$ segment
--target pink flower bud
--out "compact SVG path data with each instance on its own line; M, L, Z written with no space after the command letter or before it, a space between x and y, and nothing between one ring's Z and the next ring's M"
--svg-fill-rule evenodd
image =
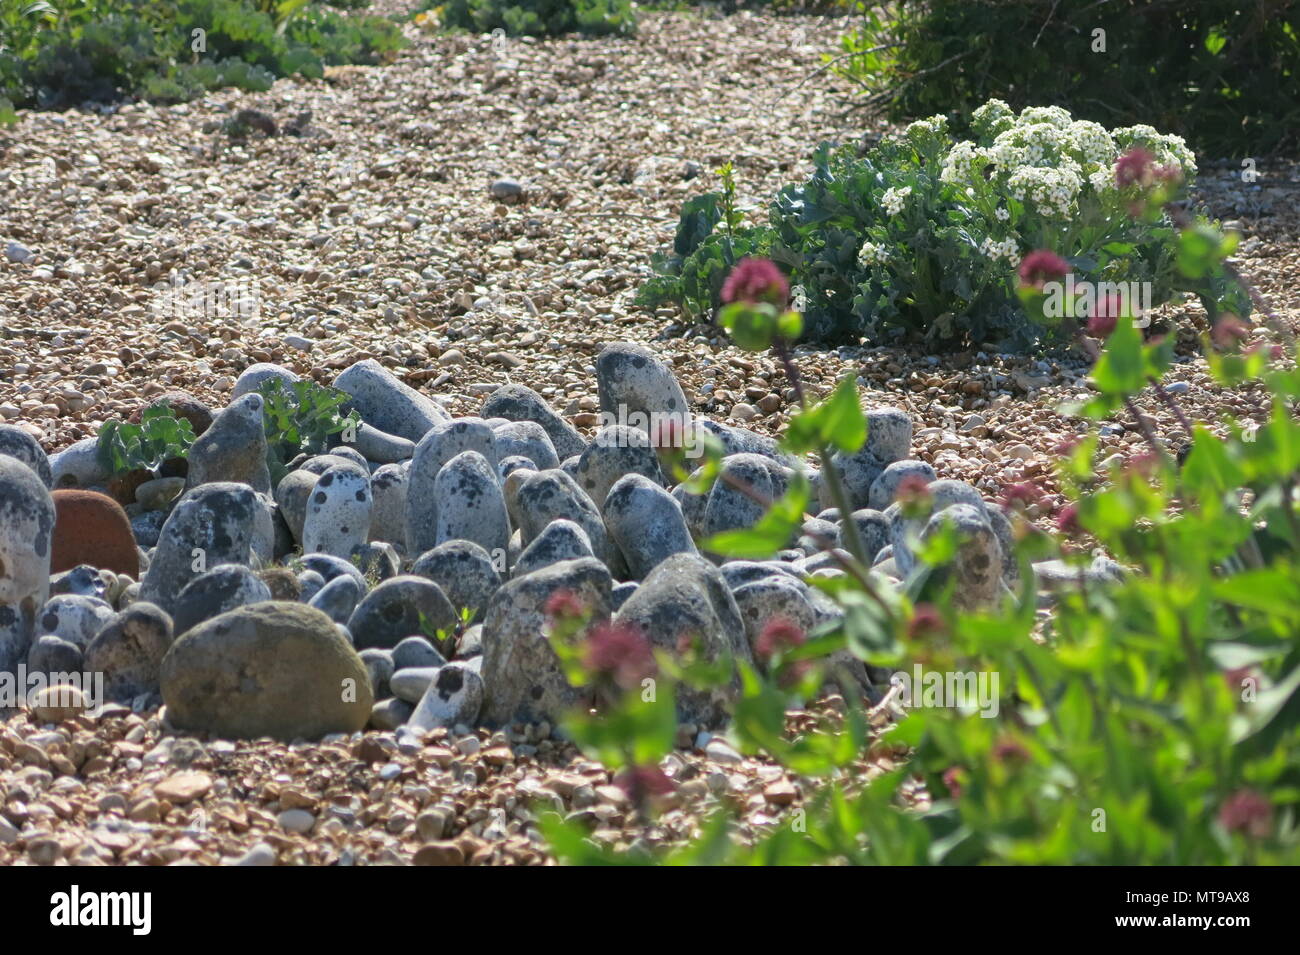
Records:
M1053 251L1046 249L1037 249L1026 255L1019 267L1019 278L1022 286L1031 287L1041 290L1046 282L1063 278L1070 272L1070 265Z
M789 294L788 282L780 270L771 260L763 258L747 258L740 261L732 270L725 281L721 294L724 303L741 302L754 304L764 302L783 308L787 305Z

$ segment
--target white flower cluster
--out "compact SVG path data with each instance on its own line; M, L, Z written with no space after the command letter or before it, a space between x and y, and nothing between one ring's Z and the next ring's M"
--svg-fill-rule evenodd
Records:
M1161 134L1149 125L1142 124L1115 130L1112 135L1119 152L1126 152L1134 148L1143 148L1154 156L1157 165L1164 166L1172 165L1182 170L1185 178L1189 178L1196 174L1197 168L1194 155L1182 137L1170 134Z
M997 135L1015 124L1015 113L1004 101L997 99L991 99L972 113L972 128L980 138L990 140Z
M870 266L882 264L889 258L888 250L882 246L865 240L860 250L857 259L859 266L864 269Z
M887 214L891 216L898 215L903 210L906 198L911 194L911 187L891 188L886 190L882 197L881 202Z
M1109 167L1094 171L1088 175L1088 180L1090 184L1096 192L1100 193L1106 190L1116 188L1115 175L1113 168Z
M1068 129L1073 121L1068 111L1058 106L1050 106L1046 107L1028 107L1023 110L1017 120L1015 125L1024 126L1046 124L1063 130Z
M1046 123L1024 125L1020 123L997 135L988 151L995 163L1004 169L1026 166L1054 165L1065 159L1072 159L1072 142L1067 131Z
M1036 213L1061 220L1073 215L1084 190L1094 195L1115 189L1114 172L1116 159L1127 150L1140 146L1153 154L1160 165L1174 165L1188 178L1196 171L1194 156L1180 137L1161 134L1149 126L1136 126L1110 131L1096 122L1072 119L1068 111L1056 106L1027 108L1017 115L1001 100L992 100L974 111L971 124L979 139L955 143L945 155L940 177L944 182L978 188L989 179L997 191L1032 204ZM1007 222L1006 213L998 213L999 220Z
M981 252L988 257L994 259L1004 258L1013 266L1018 266L1021 259L1017 243L1014 238L1009 237L999 242L994 240L990 237L985 237L981 245Z
M1004 222L1008 221L1010 218L1010 212L1005 206L999 206L995 211L995 215L998 220Z
M1006 187L1010 195L1023 202L1027 199L1033 202L1041 213L1063 219L1069 217L1074 203L1083 185L1079 167L1071 161L1065 161L1058 168L1046 167L1024 166L1017 169L1006 178Z
M948 120L943 114L937 114L927 119L918 120L910 124L905 131L905 135L912 143L919 143L930 137L941 137L947 134L948 128Z
M1112 166L1119 150L1109 132L1099 124L1089 121L1073 121L1066 130L1073 158L1087 165Z
M950 183L973 182L982 177L984 170L994 162L988 150L969 141L962 141L953 146L944 159L940 177L942 181Z

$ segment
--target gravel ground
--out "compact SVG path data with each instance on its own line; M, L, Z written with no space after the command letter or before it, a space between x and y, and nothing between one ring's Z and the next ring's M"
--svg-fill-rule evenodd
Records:
M617 849L681 845L698 836L705 816L724 807L735 815L734 837L748 841L778 825L806 794L805 783L769 763L741 756L719 737L694 746L689 727L680 734L681 747L661 764L674 781L675 791L654 798L655 821L641 824L626 795L603 766L581 756L571 744L554 741L545 724L512 734L435 731L420 744L396 741L392 733L367 733L359 739L337 736L314 743L204 741L170 734L157 713L138 714L110 703L99 713L67 719L54 729L23 717L0 726L0 865L223 864L399 865L546 864L550 861L534 823L537 814L550 809L587 824L596 843ZM863 783L893 768L901 755L882 742L872 747L853 773ZM791 731L807 730L837 716L839 702L833 697L813 713L790 714Z
M536 388L589 436L597 419L592 359L609 340L653 341L701 412L776 434L790 409L787 384L768 359L741 354L708 329L680 329L672 313L643 314L630 303L654 253L669 243L681 200L712 185L711 170L727 159L736 163L742 200L758 213L778 186L800 178L816 141L862 135L862 116L845 111L847 88L825 74L799 86L835 46L841 26L821 18L650 14L636 39L490 43L482 37L439 37L408 26L413 46L388 67L332 69L324 82L281 81L266 95L222 93L179 107L124 106L111 113L30 114L0 137L0 241L27 249L0 258L0 418L30 429L50 453L93 433L105 419L129 416L148 396L180 387L217 407L248 364L271 360L325 382L356 360L375 358L458 414L477 413L484 394L511 380ZM423 863L547 861L525 810L538 797L593 818L602 842L680 842L719 801L739 808L743 834L761 829L802 798L801 783L769 765L684 737L667 812L653 829L639 828L607 772L546 734L451 734L404 753L390 733L304 745L208 743L167 735L158 714L113 709L47 730L25 716L0 724L0 862ZM1086 364L1069 354L1027 359L968 352L936 357L892 347L801 352L800 362L814 391L826 392L848 370L918 422L913 454L993 495L1005 484L1049 477L1054 447L1084 426L1053 409L1085 392ZM1201 193L1215 215L1240 222L1247 236L1237 260L1290 329L1300 315L1292 289L1300 275L1300 167L1261 160L1257 183L1242 184L1236 164L1204 171ZM1264 417L1263 393L1213 387L1189 332L1171 378L1191 419ZM203 283L252 290L257 313L244 322L168 309L167 289ZM274 118L276 135L231 136L224 124L243 108ZM1182 440L1174 416L1147 394L1137 404L1174 445ZM1142 440L1133 421L1117 419L1102 447L1127 454ZM1203 323L1191 308L1167 316L1192 330Z

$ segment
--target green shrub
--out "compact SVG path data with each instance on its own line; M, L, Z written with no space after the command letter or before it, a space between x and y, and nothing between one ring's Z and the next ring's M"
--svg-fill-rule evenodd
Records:
M731 14L744 9L759 10L778 14L797 13L841 14L854 10L858 5L858 0L719 0L715 3L710 0L695 5L708 7L715 6L724 13Z
M1095 432L1061 453L1058 484L1074 502L1058 514L1059 535L1046 535L1012 505L1007 511L1020 568L1021 590L982 612L953 607L951 578L941 573L961 544L952 531L915 544L920 568L896 591L852 556L835 555L841 576L809 580L843 606L844 618L804 637L785 628L756 665L741 664L730 738L741 752L765 755L799 777L802 800L752 846L729 837L730 812L720 809L691 844L672 851L636 845L625 852L600 847L581 824L544 811L540 825L559 859L568 863L1224 865L1300 862L1300 521L1296 496L1300 467L1300 373L1291 354L1240 345L1244 327L1226 316L1204 343L1210 373L1225 388L1251 382L1271 395L1272 416L1259 428L1225 419L1226 439L1190 423L1185 457L1150 432L1146 452L1118 465L1100 466ZM655 793L675 788L658 767L674 736L670 702L680 687L720 686L731 678L661 654L652 662L635 652L637 635L618 632L618 660L653 674L656 694L648 700L626 679L600 702L601 719L577 711L565 728L586 753L613 768L646 818L656 811ZM902 685L871 709L848 697L841 717L792 733L785 717L818 692L832 654L846 649L874 665L985 680L978 707L915 695L906 710L892 710ZM1106 341L1092 374L1095 396L1073 412L1098 424L1162 378L1173 358L1169 339L1145 343L1128 314L1090 328ZM831 398L798 411L781 443L791 453L861 447L867 426L850 376ZM744 265L775 298L729 304L723 314L737 344L750 351L771 347L797 384L789 342L797 327L780 308L781 285L754 263ZM753 529L714 536L701 547L728 557L769 557L801 530L809 482L796 480ZM1079 569L1080 586L1060 595L1048 620L1040 619L1031 562L1055 555ZM557 606L551 636L574 681L608 686L609 675L573 673L574 661L611 658L569 650L584 624ZM1224 237L1179 224L1183 266L1195 274L1226 253ZM1085 575L1096 544L1127 569L1118 579ZM691 492L703 491L718 473L715 449L692 481ZM1147 185L1146 202L1168 204L1160 185ZM589 631L588 644L609 639L610 624Z
M683 205L671 255L657 254L652 257L653 276L638 293L636 302L644 308L655 308L668 302L679 305L687 317L695 321L707 320L719 307L722 286L727 274L736 263L747 256L766 255L773 236L769 230L742 227L743 217L736 209L734 172L729 162L719 169L723 190L694 197Z
M396 23L379 16L347 17L314 6L307 8L288 21L284 35L290 51L298 50L298 56L310 55L325 65L341 65L353 63L373 64L386 61L406 44Z
M117 421L104 422L98 433L97 454L101 466L114 477L138 470L152 471L156 476L165 462L186 456L195 439L192 427L188 420L174 416L167 402L163 401L143 410L139 424Z
M361 420L355 411L343 412L343 406L351 399L345 392L319 385L308 379L299 380L286 388L280 378L271 378L259 385L258 392L264 399L263 415L267 446L268 466L274 487L287 472L287 463L301 453L322 454L337 442L336 437L350 430L354 433Z
M1084 118L1108 124L1145 123L1185 135L1198 151L1218 157L1242 158L1278 151L1300 142L1300 100L1293 93L1300 85L1300 0L1262 0L1248 4L1219 0L1128 0L1122 3L1098 3L1093 0L900 0L892 20L866 11L860 29L846 37L843 69L887 102L896 119L945 112L955 121L992 96L1004 99L1016 108L1047 101L1067 108ZM885 44L898 44L888 51L867 52Z
M327 64L381 62L404 44L399 27L388 19L372 16L348 16L303 0L94 0L82 4L65 0L40 0L29 5L7 6L0 16L0 115L6 102L21 107L62 108L88 101L110 101L135 95L166 103L191 99L207 90L230 86L252 91L267 91L276 77L296 74L318 78Z
M782 189L770 207L768 228L719 230L721 199L710 195L694 199L684 208L675 256L655 261L656 278L641 292L642 306L674 301L696 320L716 312L722 277L742 256L767 254L788 271L805 315L806 336L820 342L922 340L929 348L988 344L1000 350L1022 349L1040 340L1048 330L1029 319L1017 295L1017 266L1033 248L1053 248L1066 258L1080 283L1147 283L1152 308L1190 291L1200 294L1208 310L1248 314L1249 300L1218 268L1207 283L1189 282L1175 269L1175 234L1167 217L1135 218L1128 211L1130 196L1114 184L1116 157L1137 147L1152 152L1166 172L1186 182L1195 174L1195 159L1178 137L1162 135L1147 125L1111 130L1072 117L1058 107L1028 108L1017 115L996 99L974 111L971 140L954 141L942 116L919 122L862 156L854 147L821 146L812 157L815 169L808 181Z
M636 16L630 0L450 0L445 3L427 2L423 10L436 9L439 13L440 25L447 28L468 30L478 33L488 33L500 29L508 35L548 36L575 32L596 35L634 33L636 28Z

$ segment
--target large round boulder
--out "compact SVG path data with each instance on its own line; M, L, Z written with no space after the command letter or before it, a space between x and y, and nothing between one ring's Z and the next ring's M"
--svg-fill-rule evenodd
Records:
M193 627L174 642L161 664L161 689L171 722L179 728L203 731L225 738L315 739L330 733L359 731L366 725L373 702L370 677L363 662L330 618L316 608L284 602L267 602L236 608Z

